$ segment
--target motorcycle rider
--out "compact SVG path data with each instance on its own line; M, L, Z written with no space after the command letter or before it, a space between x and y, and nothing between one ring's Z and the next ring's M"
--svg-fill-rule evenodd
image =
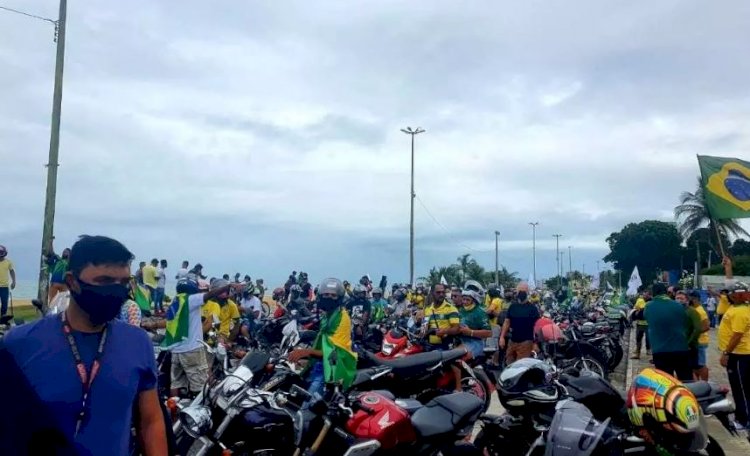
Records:
M412 302L419 310L423 309L425 305L425 299L426 295L424 285L418 284L416 287L413 297Z
M372 316L371 320L376 323L380 321L385 317L388 306L388 302L383 297L383 290L379 287L374 287L372 291L371 314Z
M451 337L460 334L460 318L457 308L446 299L446 286L439 284L434 287L432 303L424 309L423 327L426 331L435 333L429 335L428 343L438 346L443 349L448 349Z
M290 287L289 304L288 302L287 309L290 310L297 310L301 316L310 316L309 305L312 302L303 295L303 290L301 286L295 284Z
M399 318L402 317L409 316L410 312L411 303L407 300L407 295L404 289L399 288L394 291L393 296L393 302L389 305L388 309L389 315L393 315Z
M345 290L341 281L334 278L324 279L318 287L317 307L323 314L320 324L320 329L312 349L296 349L289 354L288 360L294 363L304 358L316 358L322 360L313 365L308 371L309 391L314 394L322 395L325 383L341 383L345 389L351 385L356 373L357 354L352 351L351 324L351 319L344 305Z
M233 342L236 338L240 330L239 319L240 321L240 314L238 306L230 297L230 288L225 288L230 284L228 280L221 278L211 282L209 290L223 289L227 290L207 301L203 307L204 313L206 317L219 315L219 337L222 342L227 343ZM246 286L242 283L233 284L235 290L240 291Z
M356 284L353 290L352 297L344 304L352 319L355 333L355 335L359 340L364 335L364 329L368 324L371 311L371 304L366 295L367 291L365 286L361 284Z

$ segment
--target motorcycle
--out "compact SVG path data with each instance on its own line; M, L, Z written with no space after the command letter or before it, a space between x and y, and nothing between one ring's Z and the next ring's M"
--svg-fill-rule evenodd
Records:
M383 376L377 376L375 381L362 382L355 388L360 389L387 390L399 397L414 397L424 404L438 395L455 390L455 372L451 366L457 366L461 375L460 382L462 391L472 393L483 401L485 412L489 407L495 379L479 364L472 366L466 361L468 352L463 346L450 350L439 350L425 351L424 337L413 333L406 328L394 327L384 335L381 352L374 354L365 350L359 350L359 367L386 367L391 369L390 374ZM367 375L371 373L366 370L362 374Z
M387 392L365 392L347 396L335 390L330 400L313 400L309 393L301 392L306 401L312 401L304 425L306 429L293 455L330 455L359 456L399 454L430 455L481 455L475 446L464 440L472 433L473 424L481 412L483 404L479 399L467 393L456 393L437 397L425 405L413 400L397 400ZM299 389L292 393L299 396Z

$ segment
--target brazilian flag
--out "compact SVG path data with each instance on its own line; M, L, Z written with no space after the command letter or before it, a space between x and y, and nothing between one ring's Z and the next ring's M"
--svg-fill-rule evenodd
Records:
M701 173L701 179L708 211L713 219L745 218L750 217L750 163L739 159L707 156L698 155L698 160Z
M356 376L357 364L357 354L351 351L351 320L345 309L340 307L321 319L320 330L314 343L313 349L322 352L323 356L324 378L326 383L342 383L344 388L348 388Z
M166 327L165 338L162 343L162 346L169 347L182 341L188 338L189 320L188 294L178 294L173 300L166 313Z
M131 290L133 299L137 304L143 314L150 316L151 312L150 293L148 289L146 289L137 284L135 280L131 278Z

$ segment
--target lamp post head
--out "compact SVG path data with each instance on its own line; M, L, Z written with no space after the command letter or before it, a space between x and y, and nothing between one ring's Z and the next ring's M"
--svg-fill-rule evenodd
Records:
M415 128L417 129L413 129L410 127L405 127L407 128L402 128L401 131L406 134L414 135L419 134L425 132L425 130L420 127Z
M498 236L500 235L500 232L499 231L495 231L495 235Z

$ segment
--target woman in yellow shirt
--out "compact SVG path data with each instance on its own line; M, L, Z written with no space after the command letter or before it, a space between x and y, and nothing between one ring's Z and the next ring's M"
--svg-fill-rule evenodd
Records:
M727 369L728 377L736 407L735 418L738 423L750 428L750 291L747 287L737 288L728 294L728 298L731 304L724 314L719 327L718 334L719 349L723 352L719 363Z

